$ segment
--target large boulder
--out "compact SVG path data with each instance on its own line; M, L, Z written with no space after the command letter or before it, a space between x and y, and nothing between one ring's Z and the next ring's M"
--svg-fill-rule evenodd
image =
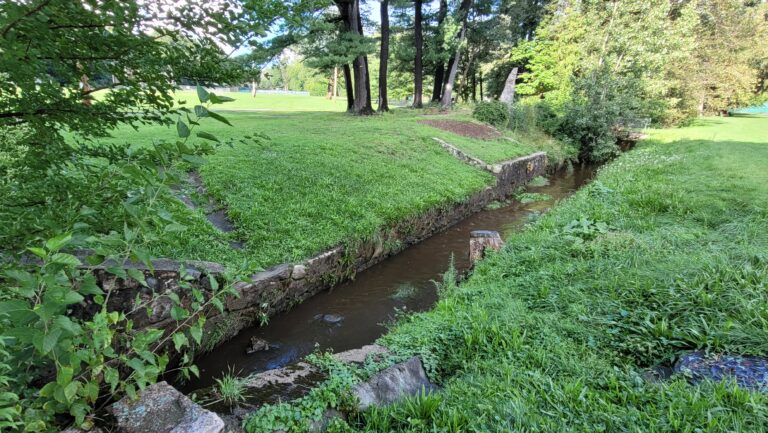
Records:
M381 406L397 402L404 398L419 395L423 390L428 393L434 391L438 388L429 381L418 357L414 357L406 361L388 368L378 373L366 382L358 385L352 390L359 402L358 409L362 411L373 405Z
M214 413L204 409L165 382L160 382L144 389L137 400L133 401L126 397L112 405L110 409L117 422L119 433L221 433L224 428L224 422Z

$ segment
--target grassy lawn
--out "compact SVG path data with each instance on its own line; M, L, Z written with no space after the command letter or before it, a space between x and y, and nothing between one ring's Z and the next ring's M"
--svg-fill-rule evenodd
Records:
M427 398L364 414L350 423L362 431L416 431L644 432L765 431L768 427L768 395L737 388L731 383L688 384L682 377L658 384L645 381L641 373L654 365L669 365L683 352L701 348L716 353L768 355L768 133L768 118L704 119L692 128L655 131L651 140L603 168L594 182L509 241L504 251L485 260L464 285L446 287L434 311L407 317L383 340L402 355L421 354L431 375L446 386L437 403Z
M221 110L284 111L317 111L342 112L346 110L346 97L339 97L332 101L320 96L310 96L267 94L257 93L256 97L252 97L250 93L240 92L221 93L221 95L235 99L221 106ZM185 106L191 107L198 103L196 91L179 91L175 95L178 100L185 102Z
M221 138L238 138L254 132L266 133L271 139L261 145L240 143L220 149L200 171L210 194L227 208L228 214L237 227L235 232L224 234L209 225L201 212L193 215L178 205L179 214L187 214L186 223L191 229L179 234L172 234L154 249L156 254L168 257L216 261L225 263L246 262L252 267L265 267L282 262L302 259L344 241L372 236L378 230L404 217L464 198L493 182L492 176L458 161L442 149L431 137L440 136L451 142L469 144L471 140L418 123L420 112L402 109L389 114L358 118L344 113L309 111L230 112L225 114L234 127L209 120L200 128ZM174 137L175 128L153 126L134 131L128 128L116 131L112 140L120 142L148 143L154 140ZM499 154L505 159L530 153L542 149L535 145L521 144L507 140ZM237 251L229 248L229 241L244 240L245 249Z

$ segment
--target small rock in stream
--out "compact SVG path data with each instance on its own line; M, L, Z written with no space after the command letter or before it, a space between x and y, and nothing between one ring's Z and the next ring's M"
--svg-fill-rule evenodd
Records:
M345 318L341 315L335 314L319 314L314 317L315 320L321 320L326 323L331 324L337 324L343 321L344 319Z
M253 336L251 338L249 346L246 349L246 353L249 354L264 351L270 350L270 346L269 342L261 338Z

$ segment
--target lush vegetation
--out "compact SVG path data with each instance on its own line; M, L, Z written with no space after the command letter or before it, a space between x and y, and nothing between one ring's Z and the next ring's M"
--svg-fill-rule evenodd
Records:
M185 274L180 282L195 299L183 305L177 296L167 295L174 323L167 329L134 330L131 312L144 310L164 294L151 292L116 312L108 308L112 285L97 286L92 267L101 265L108 275L148 287L142 272L113 265L129 259L152 267L146 245L164 234L182 228L169 209L171 186L178 183L179 164L195 166L218 146L219 139L196 128L203 122L227 122L212 107L228 100L199 88L194 108L172 111L174 81L199 81L211 76L233 79L220 46L251 34L237 13L222 8L174 5L175 15L169 18L160 2L142 3L127 0L110 2L89 1L5 2L0 5L0 183L0 219L3 223L0 265L0 350L4 355L0 367L0 428L4 431L58 431L62 424L94 425L93 413L109 398L135 395L142 388L156 381L169 364L171 347L179 356L181 373L188 375L198 372L190 363L189 349L200 343L206 315L210 309L223 309L222 297L233 294L228 282L211 280L211 291L188 287ZM161 121L175 124L175 136L149 143L105 146L88 142L119 125L137 125ZM94 92L108 87L112 91L96 100Z
M209 259L248 270L309 255L340 242L367 237L398 219L466 196L491 182L491 176L452 159L431 138L439 137L490 163L544 148L554 163L575 158L600 161L617 156L617 140L635 118L647 118L659 125L685 124L698 115L765 102L768 79L766 2L720 0L654 1L534 0L381 1L381 24L366 21L360 0L290 0L190 2L171 0L13 0L0 3L0 286L0 430L55 431L65 424L94 425L94 413L111 399L133 394L159 377L169 364L169 348L180 355L182 374L197 374L189 354L200 341L207 311L221 308L236 274L210 283L210 291L188 288L194 300L189 306L168 294L175 323L168 332L135 329L129 313L142 310L164 295L150 290L120 313L107 308L112 288L97 286L92 272L97 265L113 277L148 286L142 273L108 265L129 260L151 266L152 256ZM450 385L443 401L430 397L363 415L360 425L372 429L502 429L511 418L523 428L690 430L697 424L712 429L761 429L765 398L725 386L647 385L637 378L638 368L670 360L678 350L695 347L764 354L765 180L764 119L717 119L679 133L688 140L670 144L678 132L656 132L658 141L606 168L599 182L512 242L511 247L479 268L472 282L460 289L449 284L435 312L406 319L387 340L401 353L421 353L434 376ZM457 103L495 98L516 84L519 98L508 109L497 103L478 104L477 118L507 128L495 140L479 141L422 124L422 110L388 112L388 94L441 113L433 119L470 120L468 112L455 112ZM200 172L207 189L237 225L235 232L223 234L208 224L202 211L189 211L174 197L192 169ZM258 94L215 95L204 86L263 86L302 89L329 97L295 98ZM329 402L359 374L352 372L314 393ZM241 383L221 382L221 399L237 401ZM300 414L322 406L310 396ZM222 103L230 103L231 120L218 112ZM231 249L230 241L244 241L244 250ZM180 92L179 85L194 85L195 92Z
M432 376L446 387L438 397L413 399L384 409L374 409L333 427L339 431L572 431L664 431L687 432L764 431L768 425L768 397L725 383L688 384L683 377L660 383L645 381L643 372L656 365L669 365L683 351L701 349L722 353L768 355L766 317L768 262L765 252L768 247L768 176L763 168L768 162L767 118L704 119L691 128L655 132L653 140L601 169L595 181L507 242L505 249L482 262L468 281L458 287L449 280L434 311L404 317L382 341L402 356L420 354Z

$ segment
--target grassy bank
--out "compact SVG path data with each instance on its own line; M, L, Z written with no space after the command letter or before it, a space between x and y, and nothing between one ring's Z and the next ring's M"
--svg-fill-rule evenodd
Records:
M442 149L431 137L438 136L461 145L472 144L472 140L418 123L423 114L409 110L396 110L390 114L356 118L345 113L310 111L226 112L233 127L208 120L201 128L221 138L237 139L257 131L270 137L263 144L241 143L220 149L201 170L202 178L209 192L227 211L237 230L231 233L221 233L207 223L202 212L192 215L178 205L178 212L186 215L187 231L166 236L153 250L158 256L215 261L224 263L247 262L253 267L265 267L282 262L302 259L344 241L373 236L376 231L403 218L437 206L460 200L493 183L493 176L458 161ZM116 131L112 140L119 142L144 143L175 136L175 127L153 126L134 131L127 129ZM537 145L504 140L497 143L477 143L476 146L492 146L501 159L508 159L541 150ZM235 240L243 241L245 249L233 250L228 244ZM555 160L565 152L551 146Z
M706 119L689 129L654 131L653 139L603 168L594 182L509 241L503 252L486 259L464 285L445 287L435 310L405 318L382 340L402 355L421 354L432 377L446 386L439 398L421 399L353 417L340 431L486 432L491 431L665 432L764 431L768 428L768 396L738 388L729 383L690 385L681 377L662 383L649 383L641 375L654 365L669 365L684 351L703 349L718 353L768 355L768 142L768 118Z

